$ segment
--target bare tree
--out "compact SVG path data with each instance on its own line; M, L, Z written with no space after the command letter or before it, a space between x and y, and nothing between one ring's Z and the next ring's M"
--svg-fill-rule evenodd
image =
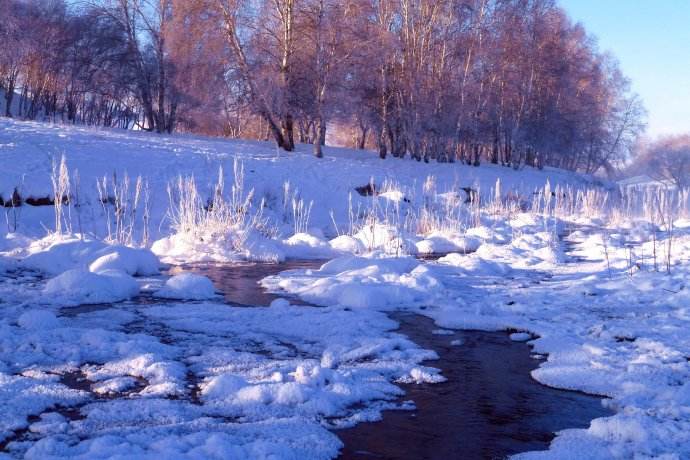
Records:
M379 156L480 165L484 161L516 168L553 166L591 173L601 170L611 173L628 159L644 124L644 109L612 57L599 51L592 37L551 0L90 0L84 4L63 0L0 0L5 16L0 24L0 39L11 45L0 48L0 87L5 90L5 115L34 118L170 132L174 129L235 137L273 138L280 149L293 151L296 141L313 144L314 155L321 157L328 129L345 131L347 141L360 148L375 147Z
M680 189L686 189L690 188L690 134L684 134L664 137L657 140L647 147L640 158L639 163L648 174L655 179L672 183Z

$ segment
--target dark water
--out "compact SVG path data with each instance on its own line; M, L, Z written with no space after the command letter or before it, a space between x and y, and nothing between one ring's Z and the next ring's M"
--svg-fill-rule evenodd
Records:
M381 422L360 424L350 429L335 431L345 445L341 453L342 459L495 459L521 452L547 449L556 432L563 429L587 427L592 419L612 414L601 405L601 398L580 393L553 389L540 384L531 378L530 373L541 362L533 357L528 344L511 341L506 332L454 331L452 335L434 335L431 331L438 329L430 319L419 315L399 313L390 315L401 324L399 331L423 348L435 350L441 359L425 363L441 369L448 381L440 384L402 385L407 394L400 401L413 400L416 406L415 411L386 411ZM323 261L293 261L281 264L249 264L237 266L210 265L185 267L185 269L209 276L217 288L223 291L228 302L249 305L266 305L279 296L265 293L257 283L261 278L286 270L299 268L318 269ZM450 345L453 340L460 340L462 345Z
M601 398L576 392L557 390L541 385L530 377L530 371L538 367L539 361L531 357L529 345L511 341L505 332L457 331L452 335L435 335L430 332L437 328L429 318L408 314L397 314L392 317L400 323L400 331L423 348L436 350L441 359L425 363L441 369L448 381L440 384L403 385L406 394L403 400L414 400L417 409L413 411L386 411L381 422L359 424L353 428L335 432L346 445L340 454L342 459L495 459L526 451L547 449L556 431L568 428L588 427L593 418L612 415L601 403ZM451 345L452 340L460 340L462 345Z
M510 341L506 332L454 331L452 335L433 335L432 330L438 329L429 318L411 314L397 313L390 316L401 324L399 331L423 348L435 350L441 359L426 364L440 369L448 381L440 384L402 385L407 394L400 401L414 400L416 411L386 411L381 422L360 424L350 429L335 431L345 445L341 452L342 459L494 459L525 451L547 449L556 431L568 428L587 427L592 419L612 414L601 405L601 398L573 392L552 389L535 382L529 374L541 362L533 358L528 344ZM261 278L291 269L317 269L324 261L289 261L281 264L193 265L171 268L169 274L190 271L209 276L231 305L264 306L279 297L290 298L290 296L265 293L258 283ZM153 324L141 324L142 332L155 333ZM83 306L79 313L109 306ZM158 299L140 298L135 303L156 303ZM460 340L462 345L450 345L453 340Z
M197 264L173 267L169 272L170 276L185 271L197 273L209 277L213 282L215 287L223 293L226 301L230 303L248 306L266 306L277 298L295 298L285 294L272 294L265 291L259 286L259 281L265 277L277 274L283 271L297 269L317 269L327 261L321 260L289 260L278 264L262 263L243 263L230 265L216 264ZM301 306L306 303L300 302Z

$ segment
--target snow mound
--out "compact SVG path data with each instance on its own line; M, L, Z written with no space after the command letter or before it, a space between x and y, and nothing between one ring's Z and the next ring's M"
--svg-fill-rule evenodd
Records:
M190 273L183 273L174 276L166 281L165 286L153 294L157 297L186 300L201 300L210 299L216 297L215 289L211 280L206 276Z
M43 291L44 297L52 303L59 303L69 305L94 304L116 302L132 298L139 293L139 286L135 279L123 271L115 270L106 270L96 273L80 269L67 270L67 271L48 281Z
M351 236L347 235L341 235L329 241L330 245L334 250L354 254L360 254L365 251L365 247L363 243L359 240Z
M20 315L17 322L20 327L29 330L45 330L54 328L59 325L59 321L52 312L44 310L31 310Z
M495 275L493 276L506 275L511 269L507 264L500 262L487 259L476 254L466 255L455 253L451 253L439 259L439 263L459 268L466 274L479 275Z
M255 231L238 232L230 230L227 234L219 235L211 235L205 239L191 234L178 233L165 237L154 242L151 248L152 252L167 261L183 261L187 263L196 262L209 262L230 263L244 260L248 261L278 263L284 261L286 257L283 243L269 239Z
M297 295L306 301L322 305L337 305L356 308L373 308L386 309L396 306L413 306L429 301L442 286L430 267L423 265L412 257L387 257L380 254L374 254L367 257L343 256L326 263L318 271L297 270L286 276L279 275L265 278L261 284L275 292L281 291Z
M160 264L157 257L150 250L133 248L121 245L111 245L100 241L67 237L56 237L50 236L34 242L28 247L28 254L20 263L20 267L35 270L54 276L69 270L89 267L92 272L111 270L119 270L131 275L141 275L145 276L158 274Z
M454 252L458 252L466 254L476 251L481 244L481 240L473 237L450 233L434 232L422 240L416 243L417 252L420 254L444 254Z
M285 256L289 258L314 259L325 259L335 256L336 252L332 246L322 238L306 233L298 233L283 241Z
M150 276L159 274L160 262L155 254L148 250L142 249L136 249L125 247L116 247L111 250L113 251L98 258L89 265L89 271L98 273L107 270L119 270L133 276Z
M380 223L363 226L358 232L353 235L355 239L359 240L366 251L381 251L387 254L394 255L413 255L417 253L416 243L415 239L394 226Z

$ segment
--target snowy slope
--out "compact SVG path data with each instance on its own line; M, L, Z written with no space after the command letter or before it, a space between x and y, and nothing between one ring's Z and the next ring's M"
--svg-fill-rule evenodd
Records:
M80 206L62 206L59 233L53 206L8 207L0 235L0 404L5 410L0 436L13 456L32 458L334 458L339 452L338 428L376 419L402 394L397 383L441 382L443 374L421 363L436 356L397 332L388 312L403 309L431 317L441 328L518 330L515 340L528 340L535 352L549 357L532 376L546 385L604 395L615 416L594 420L588 429L561 431L547 452L523 454L524 458L690 458L690 286L690 215L687 195L639 203L616 201L590 179L562 171L420 163L397 159L379 160L370 152L328 148L324 160L313 159L306 146L291 154L276 151L273 144L47 125L0 119L0 192L7 201L16 187L22 199L52 196L51 168L64 154L70 170L70 196L80 195ZM191 274L160 275L161 261L283 259L330 259L318 269L291 270L262 280L263 287L293 300L278 299L264 308L246 308L225 304L208 278ZM143 175L150 185L152 249L141 248L142 214L104 240L115 220L110 196L99 202L96 179ZM174 210L189 203L173 193L172 209L166 188L180 176L195 177L200 203L173 226ZM236 158L244 167L244 189L238 200L216 198L218 166L224 167L225 197L242 181L232 175ZM364 198L353 191L372 179L382 193ZM462 186L478 190L482 200L465 204ZM314 204L297 218L289 201ZM422 261L413 255L448 253L437 261ZM294 192L285 199L286 180ZM295 298L324 307L303 306Z
M211 198L219 167L223 165L227 183L231 182L233 159L238 158L244 163L246 188L255 188L255 201L265 198L269 207L280 209L284 185L287 180L306 203L313 202L311 225L319 227L328 235L336 234L329 215L332 210L339 227L347 222L348 194L372 181L379 186L387 180L394 180L419 195L427 176L435 176L438 191L459 191L460 187L472 187L488 194L499 177L504 191L515 190L527 196L548 181L554 186L560 184L587 185L593 180L558 170L537 171L529 167L519 171L493 165L483 165L478 168L456 164L427 164L392 158L382 161L371 152L333 148L326 148L324 159L318 161L311 156L309 146L300 145L295 153L279 152L271 142L228 140L181 135L169 136L127 131L97 129L17 121L0 118L0 156L4 164L0 174L0 194L7 200L16 186L23 196L44 197L52 194L50 175L53 160L65 154L70 170L78 170L85 199L96 200L96 178L116 176L122 178L127 172L131 178L141 175L150 182L153 207L153 230L158 230L168 204L166 186L179 175L194 176L203 196ZM26 216L27 232L40 233L43 229ZM43 216L43 223L49 226L50 221ZM39 211L28 209L25 214ZM166 233L164 221L162 229Z

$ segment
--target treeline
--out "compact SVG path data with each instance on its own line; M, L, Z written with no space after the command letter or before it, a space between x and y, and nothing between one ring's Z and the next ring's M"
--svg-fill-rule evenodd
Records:
M598 51L595 41L551 0L97 0L76 3L64 0L0 0L4 16L0 21L0 86L5 92L7 116L42 117L66 122L167 132L176 130L234 137L273 139L283 150L292 151L296 142L310 143L319 157L327 135L355 147L376 149L379 155L475 164L485 161L516 167L549 165L588 172L611 168L627 155L642 127L643 108L612 57Z

